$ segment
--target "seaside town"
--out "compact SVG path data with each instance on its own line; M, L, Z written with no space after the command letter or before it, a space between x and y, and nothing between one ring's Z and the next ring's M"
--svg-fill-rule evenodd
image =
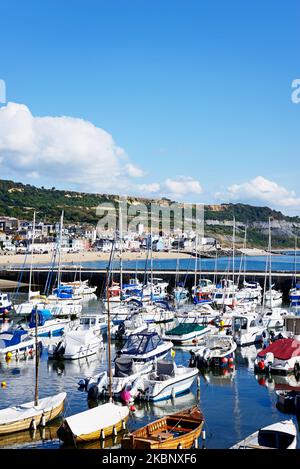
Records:
M182 464L214 466L216 450L229 450L219 463L235 463L235 457L271 466L271 454L283 464L296 465L300 447L300 261L299 116L300 88L298 51L300 2L250 0L225 2L221 0L138 0L79 0L68 2L25 0L5 0L1 3L0 138L0 449L9 451L10 464L70 465L120 464L135 468L146 463Z

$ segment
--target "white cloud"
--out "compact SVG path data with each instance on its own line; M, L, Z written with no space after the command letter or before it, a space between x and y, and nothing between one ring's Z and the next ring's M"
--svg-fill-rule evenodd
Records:
M138 190L142 193L150 194L157 193L159 192L161 187L159 183L157 183L153 182L155 183L143 184L138 185Z
M72 184L79 189L103 192L108 191L118 192L126 190L131 184L130 178L142 177L145 172L130 163L124 150L116 145L111 135L104 130L83 119L68 117L34 117L27 106L11 102L0 109L0 173L14 176L27 176L36 180L39 176L43 182L55 183L68 186Z
M176 179L169 179L171 178L166 179L164 183L164 187L167 192L169 197L176 199L181 199L189 195L200 195L203 191L202 187L199 181L196 180L191 177L185 176L180 176Z
M135 178L143 177L145 174L145 172L141 169L130 163L127 163L125 167L126 170L128 175Z
M216 197L224 201L235 201L251 203L263 203L276 208L289 208L293 209L300 208L300 198L296 195L295 191L291 191L273 181L270 180L262 176L257 176L257 177L247 182L230 186L225 193L217 193Z

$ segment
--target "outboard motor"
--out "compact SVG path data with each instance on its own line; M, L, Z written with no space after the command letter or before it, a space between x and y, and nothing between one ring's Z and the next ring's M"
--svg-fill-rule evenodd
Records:
M104 391L107 384L107 372L103 372L103 374L99 377L98 382L92 382L87 385L88 398L94 400L98 399Z
M131 386L130 393L132 401L133 400L137 397L139 396L139 394L144 392L144 383L142 377L137 377L134 381Z
M125 335L125 330L126 330L124 322L121 322L118 327L118 329L115 334L117 340L122 340L124 333Z
M195 368L197 365L197 361L195 352L191 351L190 350L190 354L189 367L191 368Z
M60 341L57 345L53 353L53 355L54 359L58 359L56 360L62 359L63 355L64 357L65 349L65 345L63 341Z

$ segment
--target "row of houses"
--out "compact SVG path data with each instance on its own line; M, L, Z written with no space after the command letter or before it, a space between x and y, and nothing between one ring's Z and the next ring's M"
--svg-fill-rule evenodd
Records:
M152 244L153 251L186 250L192 251L195 247L195 233L185 233L180 235L156 235L152 237L145 233L142 225L134 232L129 232L121 235L117 232L117 239L115 242L115 250L134 251L138 252L146 249ZM97 231L96 227L89 225L71 224L64 226L62 231L61 244L62 251L71 252L76 252L90 250L95 250L105 252L111 251L112 246L112 242L115 238L115 233L112 232L105 236ZM33 230L33 223L27 220L21 220L11 217L0 217L0 248L2 251L19 253L30 252L32 248ZM35 232L34 253L47 253L55 250L59 241L60 228L59 224L51 224L40 222L35 224ZM198 245L217 246L215 238L199 238Z

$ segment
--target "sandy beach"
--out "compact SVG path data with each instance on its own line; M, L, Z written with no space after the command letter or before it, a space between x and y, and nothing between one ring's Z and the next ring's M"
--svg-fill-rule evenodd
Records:
M62 253L61 258L62 264L71 263L80 265L81 263L103 261L108 261L110 254L106 253L91 251L82 251L84 252L72 253ZM3 266L23 265L25 258L24 254L2 254L0 257L0 265ZM167 252L153 252L153 259L165 259L190 258L191 256L187 253ZM123 252L123 261L136 260L141 260L146 259L148 253L144 252ZM47 254L35 254L33 257L33 263L37 265L40 264L50 264L52 260L52 252ZM29 265L30 261L30 257L28 254L26 263ZM116 252L115 259L119 259L120 255Z
M109 259L109 253L105 253L94 251L82 251L84 252L72 253L62 253L61 258L62 265L70 263L77 265L87 262L108 261ZM23 265L25 258L24 254L10 254L0 254L0 266L4 267L8 266L10 267L16 265ZM153 259L187 259L192 256L188 253L181 252L179 253L175 251L173 252L153 252ZM146 259L148 253L144 252L123 252L123 261L141 260ZM41 264L50 265L52 260L52 253L46 254L35 254L33 257L33 262L36 266ZM266 252L260 249L245 249L244 252L247 256L261 256L266 255ZM28 254L26 264L30 265L30 257ZM115 259L119 259L120 254L116 252ZM237 255L239 255L242 250L238 250ZM224 255L224 253L220 252L220 256Z

